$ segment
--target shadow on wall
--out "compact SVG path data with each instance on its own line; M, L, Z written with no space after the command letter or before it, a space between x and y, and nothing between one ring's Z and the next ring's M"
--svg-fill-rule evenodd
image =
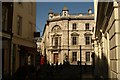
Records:
M109 70L108 72L109 68L108 61L105 55L104 54L103 52L100 59L100 56L97 56L94 52L93 55L94 53L94 58L95 58L93 63L94 65L94 74L96 78L98 78L109 79Z

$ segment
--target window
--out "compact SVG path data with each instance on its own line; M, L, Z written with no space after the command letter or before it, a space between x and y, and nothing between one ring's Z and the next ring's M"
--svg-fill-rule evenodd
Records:
M74 61L72 62L77 61L77 52L73 52L72 55L72 61Z
M89 23L87 23L85 24L86 30L89 30Z
M74 36L72 38L72 44L75 45L77 44L77 38L78 37Z
M92 29L92 32L94 32L94 26Z
M22 17L21 16L17 16L17 34L20 35L22 34Z
M50 17L51 18L53 18L52 14Z
M90 52L86 52L86 62L89 62L90 60Z
M55 37L55 47L58 47L58 37Z
M75 30L76 30L76 23L73 23L73 25L72 29Z
M4 6L3 5L2 12L2 29L5 31L7 31L8 21L7 22L8 18L8 8Z
M85 37L86 45L90 44L90 37Z
M64 12L64 16L66 16L66 12Z

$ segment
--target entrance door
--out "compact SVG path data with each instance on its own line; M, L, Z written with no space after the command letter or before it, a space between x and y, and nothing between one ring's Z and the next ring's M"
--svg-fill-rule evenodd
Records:
M54 63L55 65L58 61L58 53L55 53L54 56Z

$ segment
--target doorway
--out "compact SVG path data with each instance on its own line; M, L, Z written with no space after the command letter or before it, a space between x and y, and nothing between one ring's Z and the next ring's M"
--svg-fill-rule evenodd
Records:
M58 63L58 53L54 53L54 64Z

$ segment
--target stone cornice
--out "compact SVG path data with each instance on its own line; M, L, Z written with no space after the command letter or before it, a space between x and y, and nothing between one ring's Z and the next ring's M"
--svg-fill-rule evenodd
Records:
M64 20L94 20L94 16L90 15L86 16L81 16L73 17L75 16L63 17L55 18L47 20L49 22L59 21Z

